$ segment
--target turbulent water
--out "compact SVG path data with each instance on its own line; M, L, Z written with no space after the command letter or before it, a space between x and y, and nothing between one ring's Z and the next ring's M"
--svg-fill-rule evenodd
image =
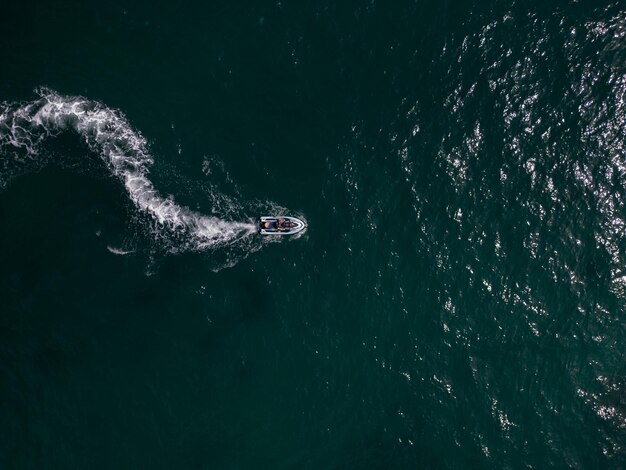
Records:
M262 2L253 6L229 2L185 8L172 5L73 5L69 8L11 6L0 25L5 81L0 84L0 241L5 248L0 261L0 460L3 468L79 467L246 468L620 468L626 467L626 363L624 358L626 291L626 12L618 2L393 3L348 1L339 3ZM275 243L254 233L254 217L277 212L306 217L309 228L304 236Z
M133 129L121 113L96 102L81 98L62 96L50 90L43 89L39 91L41 98L33 102L22 104L3 103L0 107L0 152L4 153L4 169L1 182L5 185L15 171L12 167L16 167L23 172L25 167L35 165L46 140L64 131L72 131L82 138L89 148L103 159L113 174L123 182L130 198L139 210L147 212L160 224L174 230L182 229L194 239L194 248L217 247L250 235L255 232L255 224L247 223L227 222L214 217L205 216L178 205L174 202L173 198L160 196L147 176L154 158L149 154L145 138Z

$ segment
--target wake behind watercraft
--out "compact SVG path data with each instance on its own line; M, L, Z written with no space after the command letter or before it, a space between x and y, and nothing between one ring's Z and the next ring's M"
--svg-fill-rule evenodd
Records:
M306 228L306 223L296 217L280 216L260 216L257 222L258 233L262 235L292 235L300 232Z

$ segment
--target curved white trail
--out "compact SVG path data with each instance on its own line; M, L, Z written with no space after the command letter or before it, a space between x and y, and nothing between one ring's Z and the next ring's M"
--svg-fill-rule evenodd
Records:
M11 158L11 162L0 162L0 186L4 185L14 175L15 171L1 171L16 166L41 163L37 161L42 144L47 138L65 131L72 131L79 135L89 148L102 158L112 173L122 181L130 198L137 208L152 216L160 225L177 232L183 232L194 240L192 245L196 250L226 245L253 234L256 228L250 223L232 222L199 213L177 204L172 197L162 197L155 189L148 176L153 159L149 152L146 139L138 132L132 128L121 112L107 107L99 102L79 97L64 96L48 89L38 89L39 98L29 103L0 103L0 159Z

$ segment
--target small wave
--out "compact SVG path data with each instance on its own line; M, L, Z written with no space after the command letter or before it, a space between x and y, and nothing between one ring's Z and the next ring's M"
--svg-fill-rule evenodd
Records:
M130 254L135 253L135 250L125 250L118 248L107 246L107 250L113 254L121 256L124 256Z

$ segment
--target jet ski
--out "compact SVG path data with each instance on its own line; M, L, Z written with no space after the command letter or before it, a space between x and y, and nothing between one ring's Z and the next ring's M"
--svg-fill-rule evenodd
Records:
M306 228L306 223L296 217L280 216L260 216L257 221L258 233L262 235L292 235L300 232Z

